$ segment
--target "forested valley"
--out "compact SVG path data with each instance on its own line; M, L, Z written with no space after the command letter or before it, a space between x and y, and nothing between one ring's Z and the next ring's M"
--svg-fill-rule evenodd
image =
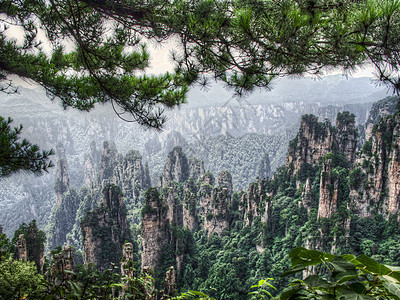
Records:
M168 0L0 0L0 299L305 299L400 299L400 71L400 0L394 0Z
M267 289L268 282L278 289L268 288L268 292L276 296L286 290L293 277L302 279L313 273L327 273L326 269L305 268L308 264L299 264L291 276L280 277L295 264L293 249L315 249L315 253L304 252L306 256L325 253L363 255L378 265L397 266L399 262L399 212L398 187L400 180L398 147L400 130L399 114L396 97L390 97L373 104L361 136L355 122L355 115L345 111L337 113L335 126L327 120L321 122L313 115L303 115L297 135L289 143L285 163L273 173L266 158L260 163L260 178L250 184L246 191L234 190L230 172L222 170L217 176L205 170L203 161L187 157L184 148L176 146L168 155L157 185L152 184L148 168L139 152L132 150L123 155L118 153L114 143L104 142L101 150L92 144L84 163L84 185L79 190L70 185L67 157L58 159L55 184L56 202L52 210L46 233L38 229L34 221L20 226L10 241L2 234L2 280L13 275L22 285L5 285L1 292L5 295L27 295L33 299L37 297L90 299L94 293L103 293L107 297L167 297L212 297L216 299L246 299L250 297L261 297L257 289ZM329 295L328 277L314 282L307 281L289 296L280 295L281 299L291 299L296 293L309 298L321 287ZM335 293L346 292L351 296L363 293L349 287L357 274L354 269L353 277L341 280ZM397 292L380 282L370 289L394 300ZM10 262L9 253L22 260ZM181 294L188 291L199 291L199 295ZM377 276L378 272L373 269L367 276ZM44 257L45 244L51 254ZM49 281L47 287L43 283L43 278ZM264 282L265 278L275 278Z

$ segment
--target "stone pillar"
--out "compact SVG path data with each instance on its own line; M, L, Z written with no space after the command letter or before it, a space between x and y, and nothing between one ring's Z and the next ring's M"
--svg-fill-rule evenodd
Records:
M27 252L26 241L24 237L24 234L20 234L18 239L16 243L17 245L18 255L18 259L21 259L25 261L25 263L28 259Z

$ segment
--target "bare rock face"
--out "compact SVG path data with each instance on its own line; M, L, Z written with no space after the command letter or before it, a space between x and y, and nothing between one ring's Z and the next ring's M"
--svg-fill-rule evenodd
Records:
M269 209L271 204L270 201L268 201L271 195L266 192L265 187L265 180L260 180L256 183L251 183L248 190L247 194L243 192L241 199L241 203L243 208L243 214L244 226L252 226L253 222L257 217L261 217L261 221L266 223L268 220Z
M121 265L121 275L124 277L130 277L130 278L134 276L134 271L132 263L134 258L133 257L133 253L134 249L132 243L125 243L123 246L122 256Z
M290 142L289 146L286 164L288 166L293 165L293 175L296 175L300 171L304 164L314 165L318 164L319 160L327 154L332 151L334 143L334 134L333 129L329 121L323 122L318 122L318 117L311 115L304 115L301 120L300 130L295 139Z
M110 263L119 264L122 251L122 246L125 241L131 239L126 220L126 211L121 192L117 186L113 185L109 185L103 190L104 202L100 208L88 213L80 225L83 238L83 243L85 260L85 264L91 263L95 264L98 269L103 270L109 267Z
M163 294L161 298L163 300L172 299L170 298L176 296L176 275L175 270L173 266L172 265L166 273L166 276L164 282L164 288L162 294Z
M57 163L57 175L54 186L56 197L56 202L53 208L50 218L50 226L47 234L48 238L48 245L49 249L53 249L64 244L66 241L66 236L72 229L75 223L76 214L79 206L80 200L78 194L74 188L70 188L69 182L68 167L67 163L65 159L60 159Z
M308 213L309 213L311 208L312 202L312 195L311 186L311 182L310 178L307 178L302 195L302 206L306 208Z
M116 175L121 183L122 181L122 190L126 195L126 191L132 191L132 196L138 199L140 190L147 190L151 185L148 167L143 166L141 154L137 151L131 150L126 155L123 160L121 169L120 174Z
M96 184L97 178L97 168L99 164L100 160L100 154L98 150L97 149L96 144L94 141L90 143L90 149L89 153L85 155L84 166L84 183L87 187L91 188Z
M355 158L355 152L357 145L357 134L355 124L355 116L346 111L347 112L339 113L337 114L336 123L336 139L337 143L338 151L344 154L350 166L353 166Z
M28 259L27 249L26 245L26 241L24 235L25 234L20 234L22 235L19 235L17 242L16 242L18 254L18 259L22 260L26 262Z
M201 198L200 203L203 208L202 212L204 219L203 229L210 235L214 233L220 236L227 230L229 230L230 225L229 220L231 206L232 186L232 178L229 172L223 171L218 176L218 186L211 190L208 184L203 184L200 192L201 194Z
M271 170L270 161L268 153L265 153L264 157L262 159L259 170L258 175L259 178L262 179L272 178L273 174L273 173Z
M360 217L371 217L373 210L382 214L387 218L393 214L399 220L400 186L400 156L399 152L400 142L400 117L397 113L396 115L383 118L376 126L369 141L365 143L355 163L355 168L350 175L350 201L349 208Z
M173 181L178 182L182 182L186 181L189 177L189 164L188 160L186 156L183 152L181 147L176 147L168 154L167 161L165 165L164 170L160 178L159 186L162 187L166 186L169 182Z
M338 193L338 186L339 180L333 176L332 171L332 160L328 157L324 163L323 163L322 167L320 183L320 191L318 213L318 218L329 218L337 211Z
M207 184L213 186L214 186L215 182L215 178L213 174L211 172L207 171L202 177L201 175L200 182L203 184Z
M66 160L65 159L61 159L57 161L57 172L54 189L55 190L56 198L56 204L60 205L62 200L62 195L69 190L70 185L69 184L68 165Z
M223 171L218 174L217 181L218 186L222 188L227 190L229 194L232 194L233 190L232 178L231 174L227 171Z
M385 117L389 115L392 115L396 113L396 109L399 98L397 97L388 97L373 104L371 109L369 112L367 120L365 124L365 141L368 141L373 135L373 127L378 123L380 119Z
M332 126L329 121L322 122L318 122L318 118L312 115L304 115L302 118L299 132L294 140L291 141L289 145L286 163L289 175L296 178L297 189L306 181L307 171L321 162L322 159L329 153L341 153L346 159L349 166L353 164L357 142L356 141L355 116L347 112L338 113L336 124L336 128Z
M197 211L197 190L193 183L194 182L187 182L184 187L183 192L182 218L182 226L188 229L193 232L198 226Z
M45 237L43 232L38 230L36 225L36 221L34 219L23 231L24 233L19 235L16 242L17 252L17 259L25 261L30 261L34 262L37 268L38 272L43 272L44 258L44 241Z
M166 203L167 211L167 219L170 223L171 224L177 225L181 225L181 219L182 209L180 203L180 191L178 186L176 182L169 182L167 186L163 189L163 192L162 196L163 198L163 202Z
M74 262L72 254L72 246L64 246L63 250L58 254L54 254L52 265L50 271L50 280L57 285L61 284L66 280L70 280L74 277L72 273L74 270Z
M189 176L191 179L192 177L194 181L197 181L205 172L204 166L204 162L200 160L191 158L193 159L189 159Z
M143 249L142 254L142 270L149 269L153 270L157 267L163 247L167 245L169 241L168 236L169 236L167 216L167 208L162 201L159 192L154 188L147 190L144 206L142 210L142 215L143 219L142 224L142 245Z

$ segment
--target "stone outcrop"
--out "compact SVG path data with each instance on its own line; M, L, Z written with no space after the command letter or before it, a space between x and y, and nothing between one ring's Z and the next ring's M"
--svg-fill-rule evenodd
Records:
M273 174L270 164L270 159L268 153L267 154L266 152L261 161L260 167L258 172L258 176L261 180L262 179L272 178Z
M192 232L198 227L197 206L197 187L193 182L187 182L184 186L183 190L182 221L182 227L187 228Z
M338 113L336 121L336 127L332 126L329 121L322 122L318 122L318 118L312 115L304 115L302 118L299 132L294 140L291 141L289 145L286 166L288 169L289 175L297 178L295 187L299 188L301 183L305 183L307 174L307 170L319 164L328 153L340 153L345 156L349 166L353 164L355 155L356 145L356 139L355 116L347 112Z
M53 255L53 259L52 264L50 271L50 279L54 284L58 285L62 283L66 280L71 280L73 277L74 266L74 262L72 254L72 246L64 246L61 252Z
M43 231L39 231L36 224L34 219L27 227L24 223L19 230L19 235L15 245L17 249L16 258L20 260L26 261L30 261L34 262L39 272L43 272L44 260L44 241L45 239Z
M203 229L210 235L214 233L220 236L227 230L229 230L230 222L231 199L232 193L232 178L229 172L223 171L218 175L217 179L218 185L214 188L207 183L201 185L200 196L201 194L200 204L203 209L202 214L204 218Z
M314 166L318 164L320 159L333 150L334 142L334 131L329 121L319 122L317 117L312 115L304 115L301 120L300 129L295 139L290 142L287 156L286 165L290 168L292 176L295 176L303 170L307 165Z
M162 250L169 242L169 234L167 218L167 213L168 209L164 204L157 189L153 188L147 191L144 206L142 210L142 245L143 249L142 254L142 270L146 269L150 269L154 270L158 264Z
M189 169L189 162L186 156L183 152L181 147L174 147L172 151L168 154L166 163L162 174L160 178L159 184L160 188L166 186L169 182L173 181L178 182L183 182L188 179L190 170Z
M380 119L386 117L386 116L395 114L397 109L397 105L400 97L388 97L373 104L371 109L368 114L368 117L364 126L365 136L362 142L364 143L372 137L373 133L373 127L378 123Z
M17 251L18 259L22 260L26 262L28 259L27 249L26 245L26 241L24 235L25 234L20 234L16 243L17 249Z
M268 222L268 218L269 210L271 204L269 200L270 200L271 194L267 193L265 186L265 181L262 179L255 183L251 183L248 190L247 194L243 192L241 199L241 205L243 208L243 216L244 226L251 226L256 218L260 217L260 220L265 223Z
M195 182L205 173L204 162L200 160L192 158L193 159L189 159L189 177L193 179Z
M97 169L99 165L100 159L100 153L97 149L96 144L93 140L90 144L90 148L89 153L85 154L84 165L84 183L87 187L91 188L96 184L97 178Z
M57 161L57 172L54 189L56 197L56 205L60 205L62 200L62 195L68 191L70 187L69 181L68 166L67 162L65 159L61 159Z
M132 243L125 243L123 246L121 264L121 273L122 277L127 277L131 278L134 276L133 259L134 259L133 254L134 249Z
M318 212L318 218L329 218L337 211L338 199L338 189L339 179L332 174L332 159L328 158L322 165L321 175L320 182L320 190Z
M306 208L308 213L309 213L312 206L313 199L312 196L311 183L311 179L309 178L307 178L303 191L302 196L302 206Z
M66 242L66 238L67 234L71 231L76 221L76 216L79 205L81 200L79 195L74 188L68 188L61 194L56 192L57 200L53 208L52 213L50 217L50 224L48 232L48 245L49 249L53 249L59 246L61 246ZM65 167L65 172L67 173L66 165L62 163L62 167L58 166L58 172L61 168ZM57 176L56 185L57 189L57 182L60 182ZM59 163L64 161L62 159Z
M357 133L355 125L355 116L346 111L337 114L336 123L336 137L335 137L337 145L337 151L344 154L350 166L353 166L355 158L355 153L357 145Z
M175 297L177 292L176 289L176 275L175 270L173 266L172 265L166 273L165 279L164 282L164 288L162 292L162 296L161 299L164 300L171 299L171 297Z
M369 141L365 143L356 161L356 166L351 175L351 182L350 201L349 208L360 217L371 217L376 212L383 214L387 218L392 215L398 217L400 198L400 155L399 151L400 143L400 117L397 113L396 115L383 118L376 126Z
M98 208L102 203L103 196L102 190L112 183L120 188L125 198L125 203L129 208L142 206L142 192L151 186L149 170L147 164L143 164L142 157L138 151L132 150L123 155L118 153L114 144L107 142L103 142L103 151L98 151L94 142L90 143L90 152L85 156L84 169L84 185L78 192L73 188L65 186L62 193L60 192L58 197L57 204L53 207L48 234L48 247L52 249L65 243L70 244L78 248L82 248L80 225L80 219L85 215L87 211ZM63 170L60 174L68 174L67 166L61 161L59 170ZM137 213L130 216L131 220L137 224L139 223L140 214ZM57 179L56 183L64 180ZM66 178L66 176L58 178Z
M92 263L101 271L109 267L111 262L119 266L122 250L122 245L131 239L126 220L126 211L121 192L117 186L113 185L108 185L103 191L103 197L104 201L102 206L95 210L88 213L82 221L80 225L83 239L84 255L85 264Z
M103 187L110 183L114 183L113 177L115 168L116 169L118 154L115 144L105 141L103 144L103 148L102 153L100 159L100 163L98 171L98 182L99 186Z

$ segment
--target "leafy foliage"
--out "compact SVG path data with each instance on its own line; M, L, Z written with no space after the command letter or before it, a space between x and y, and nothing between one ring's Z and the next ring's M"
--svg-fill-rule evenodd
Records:
M310 250L303 248L296 248L291 251L290 255L292 267L285 275L289 275L300 271L304 271L313 266L316 274L309 275L303 280L298 279L294 280L286 290L280 295L279 299L383 299L399 299L400 295L400 272L390 267L383 265L363 254L358 256L350 255L343 255L339 256L314 250Z
M10 256L8 257L2 257L0 260L0 298L5 299L39 299L41 294L44 292L45 288L42 284L44 279L43 275L37 273L37 269L34 262L25 262L21 260L15 260Z

